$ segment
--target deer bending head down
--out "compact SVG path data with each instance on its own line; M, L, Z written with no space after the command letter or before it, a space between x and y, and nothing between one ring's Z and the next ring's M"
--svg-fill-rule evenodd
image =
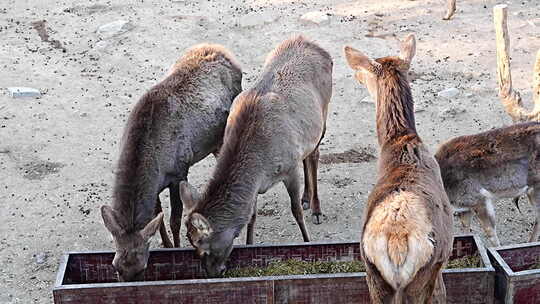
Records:
M537 241L540 231L540 122L529 122L496 129L472 135L456 137L442 144L435 155L440 167L445 188L451 203L457 208L460 219L464 227L470 229L473 210L478 217L480 223L493 245L499 246L500 242L497 234L495 209L493 204L495 200L503 198L514 198L516 205L519 197L526 194L529 201L536 210L536 216L529 242Z
M179 194L179 182L187 179L188 168L219 148L229 110L233 99L240 93L242 72L234 57L220 45L203 44L192 47L178 60L165 79L147 91L135 106L130 115L124 132L114 185L112 204L101 207L103 221L113 238L116 249L113 265L122 281L142 280L148 259L150 239L159 228L165 247L172 247L165 228L159 195L165 188L169 188L171 207L170 223L174 246L179 247L180 243L179 234L182 215L182 204Z
M378 181L370 194L364 211L363 230L361 238L361 252L367 268L367 281L373 303L431 303L433 299L445 303L445 290L442 278L442 270L450 255L452 247L452 218L451 207L443 187L438 166L434 158L423 144L416 131L411 92L406 75L415 52L416 45L414 36L410 35L402 43L400 57L386 57L373 60L362 53L350 47L345 47L345 53L348 63L356 72L356 79L368 88L369 92L376 101L376 119L378 140L381 149L378 166Z
M313 42L299 36L282 42L267 58L262 75L252 88L241 93L234 101L227 123L223 144L213 176L203 196L198 198L197 192L186 183L181 184L181 197L190 212L186 222L188 238L203 260L203 265L209 278L223 274L226 261L232 251L233 241L239 234L242 228L247 225L247 244L253 243L253 231L256 214L256 198L277 183L283 182L291 199L291 209L305 242L310 240L302 215L300 166L303 161L306 184L304 195L310 202L314 218L319 221L320 208L316 190L316 173L318 157L318 146L324 134L328 106L332 90L332 60L329 54Z

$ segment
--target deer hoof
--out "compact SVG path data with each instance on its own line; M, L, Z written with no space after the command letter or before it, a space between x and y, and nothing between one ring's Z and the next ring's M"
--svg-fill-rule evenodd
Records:
M302 200L302 204L303 210L307 210L310 209L310 202L307 200Z
M312 223L316 225L318 225L322 223L323 219L323 215L320 213L316 213L318 214L312 214Z

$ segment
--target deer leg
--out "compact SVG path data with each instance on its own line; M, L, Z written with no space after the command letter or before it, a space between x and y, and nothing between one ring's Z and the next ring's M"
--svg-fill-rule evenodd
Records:
M378 270L375 265L366 260L365 267L366 265L366 272L367 274L366 279L371 300L371 303L376 304L390 303L394 303L393 298L397 295L393 289L386 281L382 276Z
M180 247L180 232L182 215L183 211L183 207L180 195L179 182L174 182L169 186L170 200L171 208L170 223L171 231L173 238L174 243L174 247Z
M310 208L312 197L313 199L313 189L311 185L310 171L309 168L310 164L309 159L309 155L307 158L303 160L304 182L304 191L302 199L302 205L304 210L306 210Z
M303 238L305 242L309 242L310 238L305 225L301 203L300 192L300 181L298 173L296 167L284 182L291 200L291 209L294 217L301 231Z
M322 223L322 214L320 205L320 201L318 196L317 177L318 166L319 156L319 149L318 147L308 156L310 164L309 169L310 181L312 192L313 192L311 201L312 219L312 223L317 225Z
M254 228L256 220L257 212L257 198L255 198L255 200L253 208L253 213L251 217L250 221L247 226L246 244L253 244L254 236Z
M472 231L471 227L472 211L469 209L465 210L464 210L459 213L458 212L458 216L462 225L464 229L468 230L470 232Z
M540 233L540 229L539 225L540 219L540 193L535 190L537 189L533 189L532 191L527 193L527 194L529 201L533 206L536 210L536 216L529 242L536 242Z
M442 275L442 270L439 268L435 283L432 300L434 304L443 304L447 303L446 296L446 291L445 286Z
M500 242L497 235L496 226L496 220L494 207L492 202L490 198L486 198L473 207L477 215L482 226L489 238L492 243L496 246L500 246Z
M163 245L163 247L168 248L172 248L173 246L168 236L164 221L162 220L160 224L159 230ZM155 215L157 216L162 210L161 202L158 195L156 202L155 211Z

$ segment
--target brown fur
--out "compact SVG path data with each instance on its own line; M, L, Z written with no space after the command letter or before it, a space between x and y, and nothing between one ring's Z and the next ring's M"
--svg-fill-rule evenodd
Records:
M450 256L452 243L452 221L451 208L442 184L438 165L424 145L416 132L412 97L406 75L410 63L403 58L413 59L415 47L414 38L407 38L402 50L408 51L397 57L386 57L372 61L360 52L350 48L345 49L348 62L357 71L357 79L368 87L372 96L376 94L377 105L376 116L378 140L381 147L378 169L378 180L370 194L364 211L361 253L367 266L367 279L371 297L373 303L431 303L435 285L434 281L442 280L441 265L445 264ZM439 281L438 293L440 302L445 302L444 285Z
M219 217L225 221L217 221L219 226L226 227L234 223L246 223L251 213L248 206L241 208L237 206L224 207L232 201L238 202L243 201L250 195L243 189L251 189L254 184L236 183L248 163L257 163L257 155L264 146L269 144L261 134L261 130L264 126L264 119L267 105L273 102L267 93L275 89L275 84L283 80L290 81L301 77L298 72L287 67L294 61L290 58L316 54L332 62L330 55L316 44L309 42L302 36L285 41L269 54L265 63L265 68L260 80L253 88L239 95L237 103L243 105L234 112L230 113L227 124L227 133L224 138L224 144L220 152L218 163L201 201L197 205L193 212L199 212L211 218ZM219 231L220 228L213 227ZM258 145L258 149L253 148ZM271 115L267 117L271 119Z
M380 108L377 112L377 130L379 142L385 142L391 138L416 132L412 98L406 75L401 70L405 64L403 61L396 57L386 57L375 60L380 63L379 90L379 102Z
M517 161L537 153L536 150L538 144L534 138L540 134L540 123L536 122L527 122L472 135L456 137L448 141L441 146L435 155L441 169L441 173L445 184L459 182L451 176L457 170L478 170L496 167L508 162Z
M257 156L251 151L255 143L260 140L257 136L257 130L261 125L263 114L258 104L261 96L253 91L251 91L242 95L242 107L235 112L230 113L227 125L229 132L225 136L224 141L214 173L201 200L192 211L203 214L211 221L216 223L214 228L218 231L231 225L238 225L247 223L251 215L249 207L231 206L227 207L227 203L234 202L238 204L250 197L250 190L255 185L248 183L238 183L237 180L241 179L241 175L247 173L244 169L246 164L252 162Z
M496 219L495 210L493 204L495 199L504 198L512 198L517 199L524 194L527 194L529 201L536 210L536 218L531 235L530 241L536 241L540 232L540 123L534 122L517 124L473 135L457 137L441 145L435 156L440 166L445 189L453 205L460 208L459 215L463 225L470 229L472 212L473 210L494 246L500 245L495 225Z
M133 109L128 119L122 141L121 151L115 175L113 208L123 214L122 218L126 220L125 227L126 231L131 231L143 228L153 217L156 193L161 192L163 186L168 185L149 187L151 183L157 182L159 176L167 172L160 172L158 168L151 170L160 154L158 145L159 133L166 131L163 118L169 117L171 109L169 104L172 97L177 103L186 105L181 107L189 107L191 95L198 85L197 78L202 77L214 65L223 64L230 67L235 73L241 74L240 67L232 55L222 47L215 45L201 45L190 50L177 61L168 77L145 93ZM176 112L174 119L180 120L186 118L182 112ZM189 165L192 161L188 159L182 161ZM230 98L234 98L237 94L231 93ZM140 204L144 202L150 202L147 204Z
M131 280L142 274L148 257L149 238L155 233L154 228L158 227L165 246L172 247L161 217L156 227L155 216L161 212L160 192L168 187L170 193L171 209L170 225L175 247L181 246L179 234L183 207L179 192L179 182L187 179L189 167L219 149L229 109L234 98L240 93L242 72L231 54L219 45L203 44L189 49L176 63L166 77L143 95L134 107L128 119L122 140L118 167L115 173L112 205L102 207L102 215L105 225L112 234L116 244L117 254L113 264L123 279Z
M298 167L303 161L307 183L304 196L312 208L312 218L320 223L321 212L316 189L316 174L318 158L318 145L324 133L328 106L332 91L332 61L328 53L314 43L299 35L283 42L268 55L262 74L252 88L241 93L233 103L226 127L223 146L213 175L201 200L195 202L186 224L190 241L200 253L207 252L203 257L208 276L217 276L223 271L234 240L247 223L247 243L253 242L253 230L256 214L256 195L264 193L277 183L284 182L291 199L291 210L301 231L304 241L309 241L309 236L302 216L301 189ZM180 195L190 198L190 192L186 186ZM194 226L195 217L201 219L199 229ZM202 230L212 231L209 236L203 238Z

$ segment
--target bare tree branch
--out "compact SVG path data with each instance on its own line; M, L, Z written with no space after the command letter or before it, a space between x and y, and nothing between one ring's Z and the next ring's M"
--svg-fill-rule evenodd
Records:
M446 14L443 18L443 20L450 20L454 14L456 10L456 0L447 0L447 10Z
M522 105L522 100L519 92L513 91L512 82L510 60L509 54L510 44L507 25L507 5L496 5L494 8L494 19L496 35L497 61L497 73L499 89L499 96L507 113L508 113L514 122L527 121L539 116L534 113L529 113Z
M534 108L534 112L540 113L540 51L539 49L536 55L536 59L533 72L533 92Z

